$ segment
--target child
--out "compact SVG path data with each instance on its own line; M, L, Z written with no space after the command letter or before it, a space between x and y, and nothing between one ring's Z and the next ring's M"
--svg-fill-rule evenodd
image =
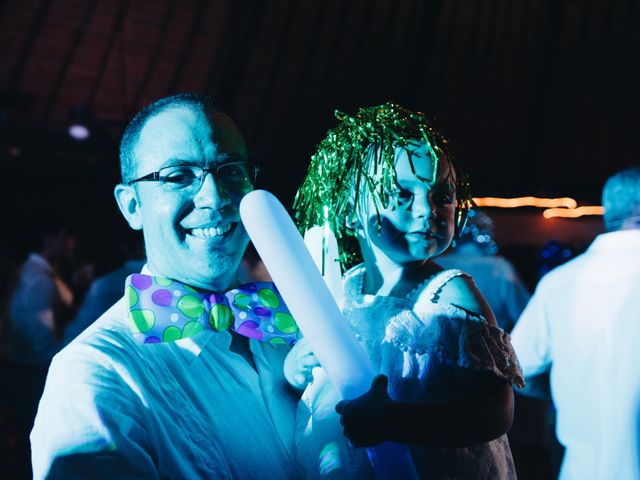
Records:
M297 441L300 459L311 478L370 478L373 474L363 448L387 441L408 444L420 478L466 478L509 479L516 476L505 432L511 426L513 397L511 384L523 385L521 373L507 334L497 328L494 316L470 278L460 270L443 270L432 260L448 248L457 229L461 229L470 197L464 176L444 149L444 142L421 115L392 104L360 109L355 116L338 115L340 122L319 145L294 205L302 229L324 224L326 211L346 259L349 247L348 236L356 237L363 263L346 272L343 311L378 372L384 375L376 378L370 391L357 399L340 402L333 410L338 398L303 339L292 350L284 365L287 378L294 387L305 389L301 403Z

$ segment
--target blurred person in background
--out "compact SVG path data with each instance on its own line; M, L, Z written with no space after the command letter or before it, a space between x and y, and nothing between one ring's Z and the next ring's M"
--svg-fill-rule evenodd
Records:
M71 341L98 318L122 296L122 286L129 275L140 272L145 262L144 244L141 237L130 233L123 235L120 245L125 261L116 268L96 278L92 283L80 305L74 318L67 326L64 331L64 345Z
M640 463L638 435L640 423L640 377L637 372L640 364L640 350L637 344L640 337L640 212L640 167L634 167L618 173L607 180L603 190L604 221L607 233L598 235L586 252L565 264L556 268L543 277L513 332L513 343L528 381L549 370L551 377L551 394L557 413L557 437L566 450L560 473L560 479L640 479ZM537 382L529 382L523 393L532 395L544 395L545 391L536 391Z
M2 341L0 346L1 376L0 412L2 416L2 438L7 462L3 462L4 478L27 478L31 476L29 452L29 435L52 357L63 347L64 330L74 314L74 297L79 297L91 274L89 267L76 268L75 257L79 238L64 220L55 215L44 215L37 221L39 232L21 239L26 245L35 240L23 264L17 263L11 273L6 272L4 288Z

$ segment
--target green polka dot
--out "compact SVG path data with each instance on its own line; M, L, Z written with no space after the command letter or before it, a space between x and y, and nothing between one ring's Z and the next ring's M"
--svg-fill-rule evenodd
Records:
M298 328L293 318L290 314L282 312L277 312L274 316L275 326L281 331L285 333L294 333L298 331Z
M193 293L199 293L195 289L187 285L183 285L183 288L187 291Z
M173 282L171 279L159 277L156 277L155 280L156 283L161 286L170 286Z
M164 330L163 335L163 341L166 342L170 342L178 340L182 337L182 333L178 327L174 326L169 326Z
M274 344L284 344L286 343L284 339L280 337L274 337L269 340L269 343Z
M129 307L132 307L136 305L139 299L139 297L136 291L132 286L128 286L126 289L126 296Z
M261 303L265 306L273 309L278 308L280 304L280 300L276 293L272 290L267 288L259 290L259 298Z
M241 293L240 293L235 296L235 297L233 302L235 306L241 309L247 309L251 299L249 295Z
M192 337L199 333L203 331L204 327L200 323L196 321L192 321L187 323L184 327L182 331L182 338L187 338Z
M211 308L209 315L209 325L216 330L220 331L228 329L233 321L233 312L228 306L219 304L214 304Z
M205 309L203 303L197 296L191 295L185 295L178 300L177 304L177 308L185 315L190 318L195 319L200 317L203 313Z
M150 330L154 326L155 322L155 317L154 313L150 310L136 309L138 310L130 310L128 318L131 324L133 333L144 333Z

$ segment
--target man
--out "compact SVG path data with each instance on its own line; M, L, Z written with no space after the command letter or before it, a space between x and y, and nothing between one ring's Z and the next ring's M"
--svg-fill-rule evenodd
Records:
M252 189L256 169L248 163L246 146L237 128L227 116L214 110L209 98L188 93L161 99L140 112L126 129L121 144L122 183L114 189L118 204L130 227L143 231L148 261L141 274L133 276L127 286L127 294L54 358L31 437L35 478L296 478L298 474L291 450L296 399L287 386L281 368L288 348L282 344L255 341L230 330L207 328L206 323L226 324L218 313L227 311L227 305L213 305L223 292L236 285L239 263L249 240L237 212L241 197ZM204 313L200 292L211 299L211 313ZM138 308L146 294L151 298L145 309ZM161 317L170 325L156 333Z
M640 479L640 464L638 436L640 415L640 349L638 345L640 332L640 166L617 173L607 181L603 191L604 221L607 232L598 236L586 252L568 263L553 270L543 278L513 331L513 343L525 375L530 377L551 369L551 392L557 412L557 437L566 448L560 479Z

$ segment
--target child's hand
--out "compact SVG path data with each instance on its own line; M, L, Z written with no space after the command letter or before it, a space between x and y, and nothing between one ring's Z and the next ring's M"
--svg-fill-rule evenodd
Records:
M343 432L353 445L359 447L365 447L377 445L385 441L384 430L386 407L391 401L387 391L388 379L385 375L379 375L374 378L370 391L355 399L342 401L336 405L336 410L341 416L340 422L343 426Z
M302 338L296 343L287 356L284 363L284 375L288 382L295 388L302 390L313 380L312 373L313 368L320 365L305 338Z

